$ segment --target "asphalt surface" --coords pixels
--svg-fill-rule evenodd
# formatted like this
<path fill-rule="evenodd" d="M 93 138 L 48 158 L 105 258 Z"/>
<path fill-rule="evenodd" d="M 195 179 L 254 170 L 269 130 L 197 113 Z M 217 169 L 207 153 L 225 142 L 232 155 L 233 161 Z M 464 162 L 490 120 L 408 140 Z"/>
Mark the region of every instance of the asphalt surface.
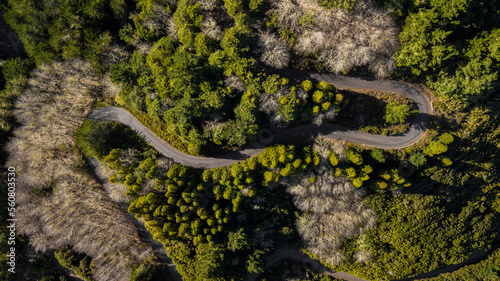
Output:
<path fill-rule="evenodd" d="M 98 108 L 91 113 L 88 118 L 92 120 L 107 121 L 114 121 L 122 123 L 133 129 L 151 145 L 164 155 L 183 165 L 206 169 L 223 167 L 257 154 L 263 151 L 265 147 L 277 143 L 287 143 L 301 141 L 321 134 L 329 138 L 363 144 L 367 146 L 388 149 L 397 149 L 407 147 L 416 142 L 425 132 L 431 111 L 431 105 L 427 98 L 417 89 L 405 83 L 387 80 L 372 80 L 327 74 L 304 73 L 302 78 L 328 82 L 339 88 L 360 89 L 386 91 L 398 93 L 412 100 L 417 106 L 419 113 L 408 131 L 399 135 L 389 136 L 370 134 L 331 124 L 326 124 L 319 126 L 311 124 L 297 126 L 281 131 L 269 129 L 263 129 L 259 132 L 258 139 L 249 143 L 238 151 L 214 157 L 199 157 L 186 154 L 172 147 L 159 138 L 150 130 L 138 121 L 133 115 L 123 108 L 107 106 Z M 301 74 L 293 73 L 294 78 Z"/>

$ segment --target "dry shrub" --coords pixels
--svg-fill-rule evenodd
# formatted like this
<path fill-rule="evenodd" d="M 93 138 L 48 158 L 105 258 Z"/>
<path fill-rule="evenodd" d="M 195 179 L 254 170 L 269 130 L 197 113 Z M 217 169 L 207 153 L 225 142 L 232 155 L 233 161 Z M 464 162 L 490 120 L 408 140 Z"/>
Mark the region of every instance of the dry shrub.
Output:
<path fill-rule="evenodd" d="M 287 67 L 290 60 L 290 53 L 289 48 L 285 41 L 269 32 L 265 32 L 260 34 L 258 38 L 258 43 L 259 49 L 260 59 L 263 63 L 267 65 L 278 69 L 282 68 Z"/>
<path fill-rule="evenodd" d="M 92 99 L 89 93 L 97 88 L 97 80 L 90 64 L 79 60 L 64 63 L 55 62 L 32 72 L 32 77 L 22 95 L 16 102 L 16 109 L 14 113 L 21 125 L 14 132 L 14 137 L 8 145 L 10 156 L 7 164 L 16 168 L 18 173 L 17 194 L 19 229 L 21 234 L 29 236 L 30 242 L 37 251 L 43 251 L 70 247 L 93 258 L 95 267 L 94 279 L 99 280 L 129 280 L 132 266 L 152 256 L 151 248 L 141 241 L 135 228 L 128 218 L 100 187 L 99 183 L 87 173 L 84 162 L 77 154 L 73 134 L 91 108 Z"/>
<path fill-rule="evenodd" d="M 152 4 L 151 8 L 142 21 L 142 25 L 148 30 L 154 30 L 157 37 L 161 37 L 169 33 L 170 23 L 173 18 L 167 11 L 164 6 L 157 4 Z"/>
<path fill-rule="evenodd" d="M 318 6 L 316 2 L 304 0 L 299 1 L 289 0 L 277 0 L 272 2 L 272 8 L 271 12 L 276 14 L 279 24 L 278 31 L 288 30 L 297 34 L 297 42 L 293 47 L 295 52 L 305 56 L 313 54 L 319 55 L 318 60 L 334 73 L 344 73 L 355 67 L 365 65 L 379 77 L 384 77 L 395 69 L 396 65 L 392 57 L 399 47 L 400 43 L 398 38 L 399 30 L 396 24 L 388 12 L 376 7 L 372 1 L 362 0 L 357 1 L 352 11 L 348 13 L 343 9 L 326 9 Z M 309 16 L 313 20 L 313 24 L 299 24 L 300 19 Z"/>
<path fill-rule="evenodd" d="M 210 11 L 214 10 L 217 6 L 217 1 L 215 0 L 198 0 L 199 5 L 200 9 L 204 10 L 205 11 Z"/>
<path fill-rule="evenodd" d="M 211 16 L 207 15 L 202 23 L 201 22 L 202 28 L 202 33 L 206 35 L 209 38 L 219 41 L 223 38 L 223 33 L 220 27 L 215 19 Z"/>
<path fill-rule="evenodd" d="M 290 89 L 285 86 L 280 88 L 272 95 L 266 93 L 262 93 L 258 98 L 258 109 L 268 115 L 271 126 L 275 128 L 280 128 L 280 129 L 288 127 L 290 124 L 283 115 L 279 113 L 280 106 L 279 105 L 279 99 L 284 96 L 290 93 Z"/>
<path fill-rule="evenodd" d="M 99 85 L 100 83 L 101 88 L 101 92 L 106 99 L 110 100 L 114 100 L 118 95 L 122 89 L 122 88 L 121 84 L 117 84 L 112 82 L 110 78 L 110 74 L 106 73 L 101 79 Z"/>
<path fill-rule="evenodd" d="M 246 90 L 245 85 L 241 78 L 235 75 L 233 75 L 228 77 L 224 80 L 224 84 L 229 87 L 233 88 L 241 92 L 247 91 Z"/>
<path fill-rule="evenodd" d="M 342 242 L 350 238 L 362 235 L 375 225 L 377 218 L 375 212 L 365 206 L 363 200 L 364 194 L 362 189 L 353 187 L 349 179 L 342 177 L 335 177 L 331 168 L 325 159 L 330 153 L 332 146 L 325 138 L 321 137 L 315 143 L 314 148 L 320 155 L 322 159 L 319 166 L 312 172 L 284 178 L 281 182 L 288 187 L 287 191 L 294 196 L 294 205 L 303 212 L 296 222 L 298 233 L 305 242 L 308 251 L 317 256 L 322 260 L 332 265 L 337 265 L 344 260 L 344 254 L 338 249 Z M 371 254 L 364 235 L 360 239 L 357 257 L 358 262 L 365 262 L 369 260 Z M 315 176 L 314 184 L 309 179 Z"/>

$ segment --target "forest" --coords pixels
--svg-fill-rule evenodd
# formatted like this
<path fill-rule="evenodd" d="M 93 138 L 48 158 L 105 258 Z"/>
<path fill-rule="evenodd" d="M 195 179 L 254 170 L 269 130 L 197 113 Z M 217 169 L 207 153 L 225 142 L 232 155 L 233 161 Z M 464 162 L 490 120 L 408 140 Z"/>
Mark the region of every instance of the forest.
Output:
<path fill-rule="evenodd" d="M 22 41 L 23 51 L 0 53 L 0 101 L 1 191 L 0 280 L 71 280 L 65 269 L 85 280 L 337 280 L 339 271 L 366 280 L 395 280 L 418 277 L 427 280 L 492 280 L 500 278 L 500 115 L 499 101 L 500 35 L 500 1 L 481 0 L 88 0 L 0 0 L 1 16 Z M 409 146 L 386 149 L 318 136 L 259 146 L 263 152 L 222 167 L 203 169 L 180 164 L 156 150 L 143 135 L 122 123 L 89 120 L 89 113 L 104 106 L 122 107 L 172 148 L 192 156 L 213 157 L 236 153 L 261 139 L 263 132 L 280 132 L 304 125 L 329 125 L 390 137 L 402 136 L 411 129 L 419 113 L 417 102 L 394 92 L 342 88 L 316 77 L 314 73 L 402 83 L 420 91 L 433 107 L 423 136 Z M 19 275 L 7 272 L 7 166 L 16 168 L 16 208 Z M 161 249 L 150 243 L 153 239 L 161 243 Z"/>

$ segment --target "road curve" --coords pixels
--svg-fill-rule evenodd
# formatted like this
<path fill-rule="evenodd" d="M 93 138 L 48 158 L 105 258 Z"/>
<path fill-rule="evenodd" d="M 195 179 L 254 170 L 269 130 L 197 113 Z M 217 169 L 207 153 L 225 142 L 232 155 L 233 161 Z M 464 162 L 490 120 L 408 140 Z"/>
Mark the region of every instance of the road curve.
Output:
<path fill-rule="evenodd" d="M 312 137 L 322 134 L 328 138 L 358 143 L 373 147 L 392 149 L 404 148 L 413 144 L 424 134 L 431 111 L 431 105 L 427 98 L 417 89 L 405 83 L 387 80 L 372 80 L 327 74 L 314 74 L 304 74 L 303 79 L 309 79 L 328 82 L 339 88 L 359 89 L 385 91 L 398 93 L 412 100 L 417 106 L 419 113 L 408 131 L 400 135 L 390 136 L 379 135 L 366 133 L 331 124 L 326 124 L 319 126 L 310 124 L 293 127 L 280 132 L 275 132 L 269 129 L 260 130 L 259 141 L 252 142 L 237 151 L 216 157 L 199 157 L 186 154 L 177 150 L 166 143 L 141 123 L 129 112 L 123 108 L 107 106 L 96 109 L 87 117 L 91 120 L 108 121 L 115 121 L 125 124 L 134 130 L 161 153 L 179 163 L 193 167 L 206 169 L 223 167 L 257 154 L 263 151 L 266 146 L 276 143 L 287 143 Z"/>

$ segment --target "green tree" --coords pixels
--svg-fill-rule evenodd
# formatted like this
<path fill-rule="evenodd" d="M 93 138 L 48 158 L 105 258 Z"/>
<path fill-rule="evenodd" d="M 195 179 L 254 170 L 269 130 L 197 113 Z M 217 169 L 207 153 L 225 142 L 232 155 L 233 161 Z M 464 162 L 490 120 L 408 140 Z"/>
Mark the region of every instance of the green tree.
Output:
<path fill-rule="evenodd" d="M 26 76 L 29 72 L 33 66 L 33 61 L 30 59 L 24 59 L 20 57 L 16 57 L 5 61 L 1 69 L 5 80 L 8 81 L 14 80 L 22 76 Z"/>
<path fill-rule="evenodd" d="M 371 156 L 376 162 L 381 163 L 385 163 L 385 158 L 383 150 L 376 148 L 372 150 L 370 154 Z"/>
<path fill-rule="evenodd" d="M 348 160 L 352 162 L 352 163 L 356 165 L 360 165 L 364 162 L 363 161 L 361 154 L 360 154 L 352 148 L 349 148 L 345 150 L 345 154 Z"/>
<path fill-rule="evenodd" d="M 446 145 L 439 141 L 433 141 L 424 149 L 424 153 L 429 156 L 432 157 L 435 155 L 438 155 L 446 152 L 448 149 L 447 145 Z"/>
<path fill-rule="evenodd" d="M 234 251 L 247 249 L 249 247 L 248 240 L 243 228 L 240 228 L 238 231 L 234 232 L 229 232 L 228 237 L 228 249 L 229 249 L 234 252 Z"/>
<path fill-rule="evenodd" d="M 257 249 L 257 250 L 253 251 L 255 252 L 249 256 L 246 262 L 247 270 L 248 272 L 253 273 L 259 273 L 263 272 L 263 268 L 264 264 L 263 261 L 262 256 L 265 252 Z"/>
<path fill-rule="evenodd" d="M 301 84 L 302 89 L 307 92 L 310 92 L 313 88 L 313 83 L 309 80 L 304 80 Z"/>
<path fill-rule="evenodd" d="M 416 153 L 410 156 L 409 161 L 412 165 L 418 168 L 424 165 L 427 161 L 427 160 L 424 154 L 419 152 L 420 153 Z"/>
<path fill-rule="evenodd" d="M 330 164 L 334 167 L 337 166 L 339 161 L 338 158 L 334 152 L 331 152 L 328 159 L 329 159 Z"/>
<path fill-rule="evenodd" d="M 395 57 L 399 66 L 407 67 L 416 75 L 426 77 L 430 87 L 440 95 L 464 99 L 486 93 L 491 92 L 494 82 L 498 77 L 498 52 L 493 51 L 498 41 L 500 16 L 499 10 L 500 6 L 497 1 L 475 0 L 437 1 L 417 3 L 417 9 L 407 17 L 400 38 L 402 45 Z"/>
<path fill-rule="evenodd" d="M 404 123 L 411 114 L 410 109 L 408 105 L 404 104 L 389 103 L 385 108 L 385 121 L 390 124 Z"/>
<path fill-rule="evenodd" d="M 205 244 L 198 245 L 196 259 L 194 265 L 195 271 L 197 276 L 203 280 L 214 280 L 216 279 L 221 266 L 224 255 L 221 250 L 221 249 L 215 246 L 212 246 Z M 210 241 L 208 238 L 209 234 L 206 240 Z"/>

